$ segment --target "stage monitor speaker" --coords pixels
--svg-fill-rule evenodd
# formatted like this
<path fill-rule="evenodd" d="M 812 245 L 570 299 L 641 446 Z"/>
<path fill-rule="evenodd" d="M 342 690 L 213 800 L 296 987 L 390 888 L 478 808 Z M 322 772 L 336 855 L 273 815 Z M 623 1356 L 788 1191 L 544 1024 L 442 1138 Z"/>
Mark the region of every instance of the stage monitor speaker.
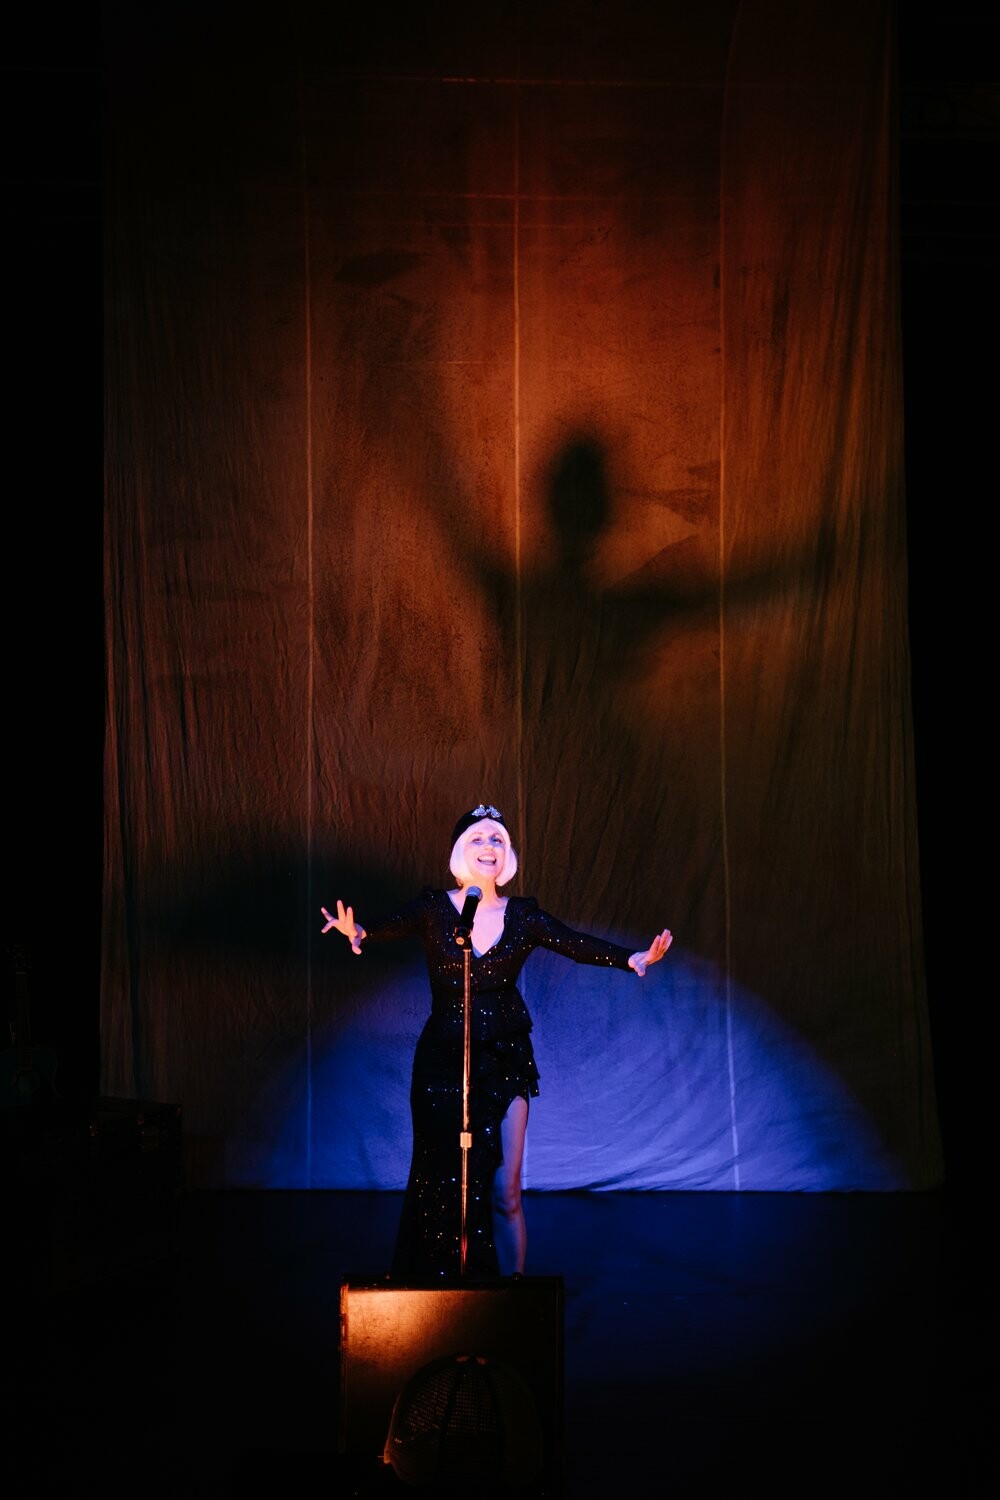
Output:
<path fill-rule="evenodd" d="M 345 1282 L 341 1288 L 341 1453 L 357 1461 L 392 1464 L 397 1476 L 426 1488 L 461 1489 L 465 1475 L 467 1494 L 515 1492 L 524 1497 L 554 1497 L 561 1493 L 563 1409 L 563 1286 L 560 1278 L 519 1278 L 457 1287 L 424 1289 L 398 1287 L 384 1282 Z"/>

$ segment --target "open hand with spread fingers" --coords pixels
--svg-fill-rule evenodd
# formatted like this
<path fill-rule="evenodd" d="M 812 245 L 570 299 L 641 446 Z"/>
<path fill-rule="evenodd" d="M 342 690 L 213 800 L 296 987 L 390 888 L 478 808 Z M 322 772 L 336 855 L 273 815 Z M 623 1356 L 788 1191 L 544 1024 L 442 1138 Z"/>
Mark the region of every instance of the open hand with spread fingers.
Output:
<path fill-rule="evenodd" d="M 640 977 L 644 975 L 648 966 L 660 960 L 666 953 L 672 942 L 672 935 L 669 929 L 665 929 L 655 937 L 648 950 L 632 954 L 628 961 L 629 965 Z"/>
<path fill-rule="evenodd" d="M 352 906 L 345 907 L 342 900 L 336 902 L 337 914 L 335 918 L 325 907 L 321 907 L 322 914 L 326 920 L 326 924 L 322 929 L 322 935 L 334 929 L 341 933 L 349 940 L 353 952 L 357 955 L 362 953 L 361 943 L 366 935 L 364 929 L 355 922 Z"/>

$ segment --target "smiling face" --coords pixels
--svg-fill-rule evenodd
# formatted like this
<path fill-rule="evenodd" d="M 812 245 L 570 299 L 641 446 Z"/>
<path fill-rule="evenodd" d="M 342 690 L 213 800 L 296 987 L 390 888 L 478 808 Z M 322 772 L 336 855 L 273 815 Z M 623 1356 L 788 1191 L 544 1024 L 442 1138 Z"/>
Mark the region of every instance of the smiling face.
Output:
<path fill-rule="evenodd" d="M 502 885 L 511 879 L 516 871 L 517 863 L 506 828 L 490 819 L 484 819 L 472 825 L 461 835 L 452 852 L 450 869 L 461 886 L 472 884 L 487 885 Z"/>
<path fill-rule="evenodd" d="M 475 877 L 479 876 L 495 882 L 498 876 L 502 874 L 505 862 L 508 841 L 504 830 L 491 820 L 484 820 L 468 829 L 464 841 L 464 853 L 466 866 Z"/>

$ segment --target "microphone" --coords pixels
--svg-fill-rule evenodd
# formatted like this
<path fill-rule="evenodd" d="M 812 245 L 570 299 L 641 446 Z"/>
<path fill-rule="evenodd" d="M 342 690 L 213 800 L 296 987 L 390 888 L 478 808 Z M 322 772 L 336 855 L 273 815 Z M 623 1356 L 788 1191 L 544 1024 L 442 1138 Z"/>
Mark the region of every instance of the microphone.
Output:
<path fill-rule="evenodd" d="M 475 886 L 470 886 L 466 892 L 464 903 L 454 931 L 455 941 L 459 947 L 464 948 L 467 944 L 471 946 L 471 931 L 477 907 L 482 897 L 482 890 Z"/>

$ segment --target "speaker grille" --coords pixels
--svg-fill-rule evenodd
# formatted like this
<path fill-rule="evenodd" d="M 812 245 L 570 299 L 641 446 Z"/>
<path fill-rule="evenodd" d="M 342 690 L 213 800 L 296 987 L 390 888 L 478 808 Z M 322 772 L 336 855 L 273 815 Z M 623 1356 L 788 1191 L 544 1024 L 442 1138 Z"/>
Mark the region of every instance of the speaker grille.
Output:
<path fill-rule="evenodd" d="M 543 1461 L 542 1427 L 530 1389 L 514 1369 L 482 1356 L 454 1355 L 428 1363 L 414 1374 L 396 1401 L 384 1454 L 399 1478 L 410 1484 L 442 1483 L 455 1486 L 472 1481 L 495 1486 L 497 1490 L 521 1488 L 535 1481 Z"/>

